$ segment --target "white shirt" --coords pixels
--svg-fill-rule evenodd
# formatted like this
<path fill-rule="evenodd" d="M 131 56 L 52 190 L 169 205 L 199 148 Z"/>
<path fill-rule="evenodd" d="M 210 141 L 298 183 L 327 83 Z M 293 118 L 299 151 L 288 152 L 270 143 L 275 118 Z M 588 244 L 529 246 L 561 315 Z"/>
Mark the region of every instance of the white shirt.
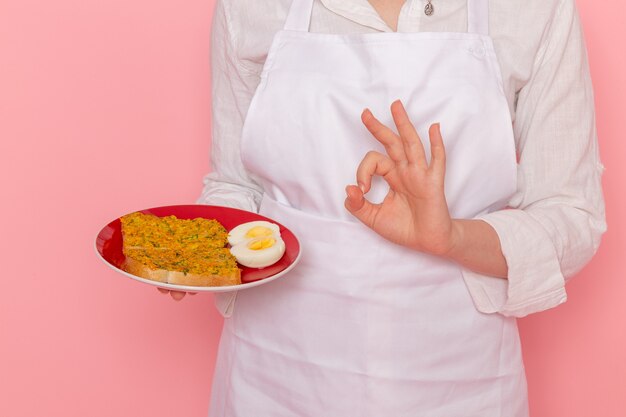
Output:
<path fill-rule="evenodd" d="M 496 229 L 508 267 L 508 279 L 485 276 L 468 270 L 463 271 L 464 279 L 478 311 L 519 317 L 556 306 L 566 300 L 565 281 L 585 265 L 596 251 L 606 227 L 601 182 L 603 167 L 599 159 L 595 125 L 593 94 L 583 36 L 574 0 L 490 0 L 490 35 L 493 39 L 501 68 L 505 92 L 512 118 L 518 155 L 518 189 L 509 203 L 509 208 L 479 217 Z M 212 29 L 211 50 L 212 74 L 212 171 L 204 179 L 204 188 L 198 203 L 222 205 L 257 211 L 263 190 L 250 177 L 242 165 L 240 154 L 240 140 L 243 123 L 274 34 L 283 27 L 291 0 L 217 0 Z M 337 33 L 360 33 L 391 31 L 367 0 L 320 0 L 314 4 L 310 30 L 314 32 Z M 438 31 L 467 32 L 467 0 L 431 0 L 436 12 L 430 18 L 423 13 L 426 0 L 407 0 L 401 9 L 397 28 L 399 32 Z"/>

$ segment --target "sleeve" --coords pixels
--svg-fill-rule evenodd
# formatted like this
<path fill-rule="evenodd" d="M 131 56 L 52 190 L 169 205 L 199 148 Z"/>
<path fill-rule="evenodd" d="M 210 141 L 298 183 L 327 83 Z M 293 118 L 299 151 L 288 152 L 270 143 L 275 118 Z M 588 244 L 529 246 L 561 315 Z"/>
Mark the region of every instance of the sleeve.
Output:
<path fill-rule="evenodd" d="M 236 46 L 236 34 L 233 30 L 226 8 L 228 1 L 218 0 L 215 7 L 210 40 L 212 114 L 211 163 L 212 171 L 203 178 L 204 188 L 196 203 L 218 205 L 238 208 L 257 212 L 263 189 L 249 176 L 242 163 L 240 152 L 240 142 L 243 125 L 253 94 L 260 81 L 259 75 L 253 69 L 246 67 L 237 54 Z"/>
<path fill-rule="evenodd" d="M 478 311 L 520 317 L 551 308 L 566 301 L 565 282 L 588 262 L 597 250 L 606 227 L 601 181 L 603 167 L 600 162 L 596 135 L 593 94 L 583 36 L 574 0 L 561 0 L 551 22 L 547 28 L 535 59 L 531 79 L 518 93 L 518 97 L 514 130 L 519 154 L 518 173 L 518 188 L 507 209 L 477 217 L 492 226 L 499 236 L 502 250 L 508 265 L 508 280 L 485 276 L 467 270 L 463 271 L 464 278 Z"/>
<path fill-rule="evenodd" d="M 226 8 L 229 1 L 217 0 L 213 17 L 210 46 L 211 73 L 212 116 L 211 161 L 212 171 L 203 178 L 204 187 L 196 203 L 233 207 L 256 212 L 263 192 L 262 188 L 252 179 L 243 166 L 240 151 L 240 142 L 244 121 L 255 90 L 260 81 L 258 73 L 245 65 L 238 55 L 236 46 L 236 34 L 233 30 Z M 214 294 L 214 303 L 221 315 L 227 318 L 233 314 L 237 291 Z"/>

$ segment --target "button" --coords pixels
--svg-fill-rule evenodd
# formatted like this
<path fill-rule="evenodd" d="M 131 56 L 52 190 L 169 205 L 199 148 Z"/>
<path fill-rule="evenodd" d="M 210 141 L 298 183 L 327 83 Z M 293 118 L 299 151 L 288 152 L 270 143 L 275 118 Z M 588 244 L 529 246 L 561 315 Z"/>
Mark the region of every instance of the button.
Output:
<path fill-rule="evenodd" d="M 477 58 L 481 59 L 485 57 L 486 53 L 486 52 L 485 48 L 481 45 L 478 45 L 474 47 L 471 47 L 467 50 L 471 53 Z"/>

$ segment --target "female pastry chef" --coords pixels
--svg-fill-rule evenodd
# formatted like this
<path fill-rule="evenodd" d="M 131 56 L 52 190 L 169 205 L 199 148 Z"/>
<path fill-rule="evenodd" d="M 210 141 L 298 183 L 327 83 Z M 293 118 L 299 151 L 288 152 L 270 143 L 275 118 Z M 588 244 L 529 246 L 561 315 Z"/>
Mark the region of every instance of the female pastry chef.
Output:
<path fill-rule="evenodd" d="M 592 92 L 581 29 L 573 0 L 262 0 L 217 0 L 212 36 L 213 116 L 212 162 L 214 171 L 208 175 L 200 202 L 255 210 L 288 226 L 304 244 L 301 261 L 289 276 L 263 286 L 218 298 L 217 305 L 226 317 L 213 384 L 210 416 L 334 416 L 527 417 L 526 384 L 515 317 L 551 308 L 565 301 L 564 280 L 580 269 L 595 252 L 605 227 Z"/>

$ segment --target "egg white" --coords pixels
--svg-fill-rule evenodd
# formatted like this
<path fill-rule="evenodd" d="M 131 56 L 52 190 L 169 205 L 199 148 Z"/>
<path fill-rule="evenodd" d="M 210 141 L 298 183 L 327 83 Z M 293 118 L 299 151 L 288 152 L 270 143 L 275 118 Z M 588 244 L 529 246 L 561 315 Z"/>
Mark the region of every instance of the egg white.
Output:
<path fill-rule="evenodd" d="M 279 236 L 269 236 L 245 240 L 231 247 L 230 251 L 240 264 L 249 267 L 258 268 L 262 268 L 273 264 L 280 260 L 286 249 L 284 241 Z M 256 246 L 265 246 L 260 243 L 268 243 L 271 241 L 263 242 L 264 239 L 274 240 L 272 245 L 261 249 L 252 249 Z"/>
<path fill-rule="evenodd" d="M 234 246 L 244 241 L 263 236 L 272 236 L 280 237 L 280 230 L 278 225 L 267 221 L 253 221 L 238 225 L 231 230 L 228 235 L 228 241 L 231 246 Z M 251 232 L 258 232 L 253 236 L 247 236 L 252 229 L 256 229 Z"/>

